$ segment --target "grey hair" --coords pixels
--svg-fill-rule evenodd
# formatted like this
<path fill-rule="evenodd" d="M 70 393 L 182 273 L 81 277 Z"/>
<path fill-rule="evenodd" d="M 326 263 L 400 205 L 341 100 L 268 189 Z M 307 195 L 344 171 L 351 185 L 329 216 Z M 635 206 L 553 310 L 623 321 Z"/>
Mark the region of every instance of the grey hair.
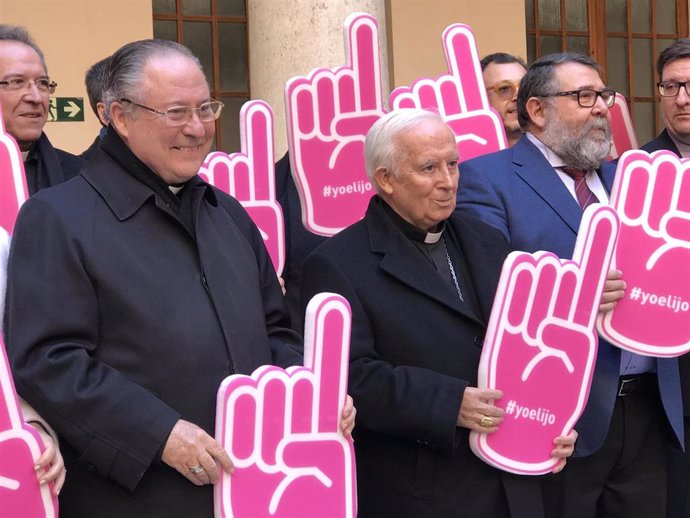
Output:
<path fill-rule="evenodd" d="M 533 62 L 523 77 L 521 81 L 517 99 L 518 121 L 521 128 L 526 131 L 531 121 L 526 106 L 528 100 L 532 97 L 538 97 L 556 92 L 558 86 L 555 74 L 556 68 L 560 65 L 568 63 L 576 63 L 590 67 L 600 74 L 600 67 L 598 63 L 587 55 L 571 52 L 565 52 L 546 55 Z"/>
<path fill-rule="evenodd" d="M 13 41 L 25 44 L 34 50 L 38 55 L 46 75 L 47 73 L 47 67 L 44 54 L 24 27 L 5 24 L 0 24 L 0 41 Z"/>
<path fill-rule="evenodd" d="M 404 108 L 389 112 L 374 123 L 366 135 L 364 147 L 365 162 L 368 179 L 375 187 L 374 174 L 377 168 L 383 167 L 389 170 L 393 175 L 397 175 L 396 166 L 401 152 L 398 148 L 396 138 L 399 134 L 423 121 L 432 120 L 444 121 L 438 114 L 427 110 L 415 108 Z"/>
<path fill-rule="evenodd" d="M 203 73 L 203 68 L 198 58 L 185 46 L 169 40 L 149 39 L 129 43 L 120 48 L 110 57 L 106 70 L 103 95 L 103 101 L 105 105 L 107 117 L 111 119 L 110 111 L 112 103 L 124 98 L 131 99 L 140 88 L 144 78 L 143 71 L 146 64 L 153 58 L 178 57 L 186 57 L 196 64 Z"/>

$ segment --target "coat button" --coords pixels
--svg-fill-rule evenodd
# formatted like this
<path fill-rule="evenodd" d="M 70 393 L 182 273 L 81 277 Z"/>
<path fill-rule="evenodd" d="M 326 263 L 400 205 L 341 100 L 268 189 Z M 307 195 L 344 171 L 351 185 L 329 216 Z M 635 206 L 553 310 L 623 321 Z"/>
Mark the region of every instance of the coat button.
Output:
<path fill-rule="evenodd" d="M 476 335 L 473 340 L 474 344 L 479 347 L 483 346 L 484 336 Z"/>

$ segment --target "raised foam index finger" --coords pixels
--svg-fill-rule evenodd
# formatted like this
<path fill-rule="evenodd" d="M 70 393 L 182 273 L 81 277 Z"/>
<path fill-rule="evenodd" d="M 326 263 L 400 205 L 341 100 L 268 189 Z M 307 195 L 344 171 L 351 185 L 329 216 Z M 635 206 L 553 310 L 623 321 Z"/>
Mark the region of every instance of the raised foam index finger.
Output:
<path fill-rule="evenodd" d="M 578 285 L 572 300 L 572 316 L 571 321 L 588 327 L 592 325 L 598 312 L 599 302 L 607 275 L 609 271 L 620 226 L 620 222 L 616 212 L 611 206 L 600 204 L 592 204 L 584 211 L 579 230 L 573 254 L 573 262 L 579 265 Z"/>
<path fill-rule="evenodd" d="M 0 432 L 8 430 L 21 430 L 23 427 L 23 420 L 16 392 L 11 374 L 4 344 L 1 336 L 0 338 Z"/>
<path fill-rule="evenodd" d="M 253 184 L 253 189 L 249 189 L 253 194 L 253 200 L 275 200 L 274 147 L 274 122 L 272 109 L 267 103 L 261 100 L 253 100 L 243 104 L 240 114 L 241 151 L 247 155 L 251 170 L 249 176 L 250 180 Z"/>
<path fill-rule="evenodd" d="M 351 309 L 345 297 L 331 293 L 319 293 L 312 298 L 307 306 L 305 318 L 305 354 L 304 363 L 307 368 L 314 372 L 314 409 L 312 425 L 315 432 L 335 432 L 339 430 L 339 422 L 347 391 L 351 322 Z"/>
<path fill-rule="evenodd" d="M 361 13 L 353 13 L 347 17 L 344 23 L 345 31 L 345 44 L 348 57 L 348 65 L 352 68 L 355 79 L 355 100 L 358 108 L 364 111 L 373 110 L 382 111 L 382 100 L 380 62 L 378 40 L 378 26 L 375 18 L 369 14 Z"/>
<path fill-rule="evenodd" d="M 12 233 L 19 209 L 28 198 L 28 191 L 26 183 L 23 164 L 20 151 L 14 139 L 5 132 L 4 123 L 0 112 L 0 226 L 10 234 Z"/>
<path fill-rule="evenodd" d="M 464 112 L 488 109 L 488 99 L 484 85 L 479 56 L 474 35 L 469 26 L 462 24 L 453 24 L 445 29 L 443 36 L 443 45 L 449 72 L 456 78 L 461 88 L 460 99 Z"/>

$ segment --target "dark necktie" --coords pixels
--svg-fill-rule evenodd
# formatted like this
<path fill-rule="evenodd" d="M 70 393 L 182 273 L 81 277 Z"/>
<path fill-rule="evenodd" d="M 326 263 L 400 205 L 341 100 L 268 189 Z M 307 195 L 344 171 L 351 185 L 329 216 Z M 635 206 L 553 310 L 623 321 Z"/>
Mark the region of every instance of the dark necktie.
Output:
<path fill-rule="evenodd" d="M 582 170 L 566 166 L 560 168 L 574 180 L 575 193 L 577 200 L 583 210 L 593 203 L 598 203 L 599 201 L 595 194 L 588 187 L 586 180 L 586 176 L 587 172 Z"/>

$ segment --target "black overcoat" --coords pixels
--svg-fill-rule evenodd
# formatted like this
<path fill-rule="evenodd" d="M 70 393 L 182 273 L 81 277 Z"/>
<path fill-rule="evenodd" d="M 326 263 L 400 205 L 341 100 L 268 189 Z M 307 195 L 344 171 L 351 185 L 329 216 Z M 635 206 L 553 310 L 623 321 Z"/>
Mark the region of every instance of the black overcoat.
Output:
<path fill-rule="evenodd" d="M 147 167 L 132 155 L 123 161 L 100 149 L 77 178 L 38 193 L 21 208 L 10 251 L 7 309 L 8 350 L 18 391 L 58 431 L 67 467 L 67 481 L 60 497 L 60 518 L 211 518 L 213 513 L 212 486 L 196 487 L 176 471 L 159 461 L 162 448 L 174 423 L 180 418 L 193 422 L 213 435 L 216 391 L 223 378 L 232 373 L 250 374 L 257 366 L 273 363 L 283 366 L 302 362 L 294 348 L 301 340 L 290 329 L 282 294 L 258 229 L 237 201 L 194 177 L 184 189 L 193 189 L 194 233 L 189 231 L 163 198 L 123 168 L 127 164 L 137 168 Z M 127 155 L 125 145 L 109 132 L 112 145 Z"/>

